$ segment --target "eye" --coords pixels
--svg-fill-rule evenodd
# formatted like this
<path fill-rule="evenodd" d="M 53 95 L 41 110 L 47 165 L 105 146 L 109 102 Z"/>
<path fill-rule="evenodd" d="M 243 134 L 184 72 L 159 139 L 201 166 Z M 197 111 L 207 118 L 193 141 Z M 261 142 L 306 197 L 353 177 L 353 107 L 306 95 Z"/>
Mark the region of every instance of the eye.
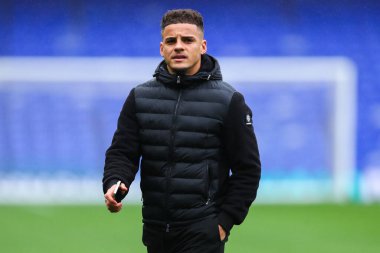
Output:
<path fill-rule="evenodd" d="M 192 43 L 194 40 L 194 38 L 190 37 L 183 37 L 182 41 L 185 43 Z"/>
<path fill-rule="evenodd" d="M 174 44 L 176 41 L 176 39 L 174 38 L 167 38 L 165 41 L 166 44 Z"/>

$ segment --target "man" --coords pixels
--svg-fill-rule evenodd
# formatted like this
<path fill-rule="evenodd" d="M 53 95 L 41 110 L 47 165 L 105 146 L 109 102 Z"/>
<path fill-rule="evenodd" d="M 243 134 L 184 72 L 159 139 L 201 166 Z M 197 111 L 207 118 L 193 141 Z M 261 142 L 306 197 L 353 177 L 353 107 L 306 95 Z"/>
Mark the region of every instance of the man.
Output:
<path fill-rule="evenodd" d="M 243 96 L 222 80 L 222 76 L 217 60 L 206 53 L 208 45 L 204 39 L 203 17 L 195 10 L 170 10 L 164 16 L 161 23 L 162 35 L 159 52 L 164 59 L 156 69 L 153 79 L 132 89 L 122 109 L 111 145 L 106 153 L 103 183 L 107 208 L 112 212 L 119 212 L 123 205 L 115 201 L 114 191 L 116 182 L 120 180 L 122 194 L 126 195 L 138 169 L 141 156 L 141 187 L 143 199 L 143 242 L 147 247 L 148 252 L 203 253 L 224 252 L 224 244 L 233 226 L 242 222 L 247 215 L 249 207 L 256 197 L 261 173 L 261 167 L 256 139 L 253 129 L 251 111 L 245 103 Z"/>

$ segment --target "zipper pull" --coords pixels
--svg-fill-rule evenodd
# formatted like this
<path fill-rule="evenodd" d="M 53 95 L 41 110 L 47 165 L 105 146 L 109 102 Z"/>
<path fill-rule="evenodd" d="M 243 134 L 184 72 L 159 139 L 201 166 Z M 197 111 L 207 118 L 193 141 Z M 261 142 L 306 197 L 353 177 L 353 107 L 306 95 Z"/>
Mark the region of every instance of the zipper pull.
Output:
<path fill-rule="evenodd" d="M 169 232 L 170 230 L 170 224 L 167 224 L 166 227 L 166 232 Z"/>
<path fill-rule="evenodd" d="M 180 84 L 180 76 L 177 76 L 177 84 Z"/>

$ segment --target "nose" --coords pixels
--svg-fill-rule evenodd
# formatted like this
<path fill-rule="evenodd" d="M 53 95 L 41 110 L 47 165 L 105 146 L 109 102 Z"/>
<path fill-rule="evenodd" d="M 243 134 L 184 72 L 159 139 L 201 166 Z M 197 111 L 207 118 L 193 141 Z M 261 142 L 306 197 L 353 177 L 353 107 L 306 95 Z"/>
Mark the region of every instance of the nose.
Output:
<path fill-rule="evenodd" d="M 183 49 L 183 44 L 181 40 L 179 39 L 177 39 L 174 50 L 177 51 L 182 51 Z"/>

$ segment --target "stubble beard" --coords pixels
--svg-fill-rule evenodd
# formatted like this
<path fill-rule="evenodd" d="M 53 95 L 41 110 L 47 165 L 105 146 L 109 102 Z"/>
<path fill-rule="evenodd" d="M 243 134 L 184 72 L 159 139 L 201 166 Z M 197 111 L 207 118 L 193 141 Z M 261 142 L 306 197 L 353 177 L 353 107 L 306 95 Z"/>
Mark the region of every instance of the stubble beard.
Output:
<path fill-rule="evenodd" d="M 175 68 L 171 67 L 167 62 L 168 69 L 169 67 L 170 69 L 175 75 L 179 75 L 181 76 L 186 75 L 187 71 L 193 66 L 181 68 Z"/>
<path fill-rule="evenodd" d="M 174 68 L 170 67 L 170 68 L 174 74 L 178 76 L 178 75 L 181 76 L 188 75 L 188 71 L 192 69 L 197 63 L 195 63 L 192 65 L 187 67 L 181 68 Z M 169 66 L 169 64 L 166 65 Z"/>

